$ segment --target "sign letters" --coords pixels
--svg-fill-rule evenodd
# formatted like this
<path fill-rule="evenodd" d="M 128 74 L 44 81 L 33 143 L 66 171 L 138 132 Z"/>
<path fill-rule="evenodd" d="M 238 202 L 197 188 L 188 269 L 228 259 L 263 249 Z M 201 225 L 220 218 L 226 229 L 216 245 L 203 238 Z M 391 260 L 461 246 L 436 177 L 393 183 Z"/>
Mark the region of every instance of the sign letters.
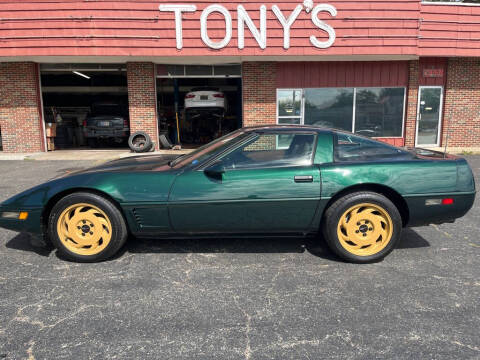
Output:
<path fill-rule="evenodd" d="M 444 69 L 442 68 L 431 68 L 429 69 L 424 69 L 423 72 L 423 76 L 426 78 L 442 78 L 444 75 Z"/>
<path fill-rule="evenodd" d="M 282 11 L 277 5 L 273 5 L 271 10 L 283 28 L 283 45 L 284 49 L 290 49 L 290 30 L 300 14 L 304 10 L 310 14 L 312 23 L 319 29 L 322 30 L 328 34 L 328 40 L 322 42 L 314 35 L 309 36 L 310 42 L 315 48 L 325 49 L 330 47 L 334 44 L 336 37 L 336 33 L 332 26 L 319 19 L 319 14 L 324 11 L 333 17 L 337 17 L 337 11 L 334 6 L 327 4 L 314 5 L 312 0 L 305 0 L 302 5 L 297 5 L 293 11 L 289 14 Z M 232 32 L 233 24 L 231 12 L 223 6 L 218 4 L 212 4 L 205 8 L 202 12 L 200 19 L 200 26 L 201 38 L 205 45 L 213 49 L 221 49 L 227 47 L 232 38 Z M 238 48 L 242 50 L 245 46 L 245 27 L 249 30 L 260 48 L 264 50 L 267 46 L 267 8 L 264 4 L 258 9 L 260 21 L 259 28 L 257 28 L 248 12 L 242 5 L 237 5 L 237 14 Z M 162 12 L 172 12 L 174 15 L 176 34 L 176 46 L 179 50 L 183 48 L 183 34 L 182 27 L 183 13 L 190 13 L 198 11 L 196 5 L 174 4 L 161 4 L 158 9 Z M 225 24 L 225 37 L 219 41 L 213 41 L 208 34 L 208 18 L 213 13 L 218 13 L 224 18 Z"/>

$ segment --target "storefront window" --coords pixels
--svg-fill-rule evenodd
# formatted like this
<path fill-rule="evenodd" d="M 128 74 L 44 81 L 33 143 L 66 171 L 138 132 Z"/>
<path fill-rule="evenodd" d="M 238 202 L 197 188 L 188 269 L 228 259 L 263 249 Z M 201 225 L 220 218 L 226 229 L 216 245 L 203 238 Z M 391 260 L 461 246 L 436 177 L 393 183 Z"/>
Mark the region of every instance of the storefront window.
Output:
<path fill-rule="evenodd" d="M 359 134 L 372 137 L 403 137 L 403 129 L 405 98 L 405 88 L 318 88 L 316 89 L 299 89 L 289 90 L 281 89 L 277 90 L 278 124 L 299 124 L 312 125 L 349 131 L 353 131 Z M 304 110 L 302 110 L 302 93 L 304 97 Z"/>
<path fill-rule="evenodd" d="M 319 89 L 305 89 L 305 113 L 304 124 L 340 129 L 348 131 L 352 131 L 353 104 L 354 92 L 354 88 L 323 88 Z"/>
<path fill-rule="evenodd" d="M 279 118 L 279 124 L 285 124 L 300 125 L 301 123 L 301 118 L 299 117 L 295 118 L 291 118 L 283 117 L 284 118 Z"/>
<path fill-rule="evenodd" d="M 402 137 L 402 132 L 403 122 L 404 100 L 405 92 L 403 88 L 356 88 L 355 127 L 355 133 L 372 137 Z"/>
<path fill-rule="evenodd" d="M 302 90 L 278 90 L 277 95 L 278 113 L 279 119 L 284 118 L 296 118 L 300 119 L 302 116 L 301 109 L 302 111 Z"/>

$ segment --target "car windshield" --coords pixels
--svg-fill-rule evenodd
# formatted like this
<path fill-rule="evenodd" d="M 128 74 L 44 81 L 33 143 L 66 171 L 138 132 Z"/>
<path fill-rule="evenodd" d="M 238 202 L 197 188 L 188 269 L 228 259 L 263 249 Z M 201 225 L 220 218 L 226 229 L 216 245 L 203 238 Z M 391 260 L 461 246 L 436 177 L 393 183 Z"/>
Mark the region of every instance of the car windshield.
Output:
<path fill-rule="evenodd" d="M 227 148 L 235 142 L 249 135 L 250 133 L 240 130 L 236 131 L 228 134 L 200 147 L 192 152 L 179 157 L 171 162 L 170 165 L 172 167 L 182 167 L 186 165 L 194 165 L 198 164 L 202 162 L 216 152 L 220 152 Z"/>

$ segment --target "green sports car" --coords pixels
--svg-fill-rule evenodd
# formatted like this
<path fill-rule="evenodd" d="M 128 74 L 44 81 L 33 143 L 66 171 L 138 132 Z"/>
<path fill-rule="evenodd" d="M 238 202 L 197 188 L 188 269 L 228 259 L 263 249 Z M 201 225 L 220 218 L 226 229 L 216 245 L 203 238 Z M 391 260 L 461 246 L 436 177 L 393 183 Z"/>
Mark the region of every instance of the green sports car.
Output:
<path fill-rule="evenodd" d="M 265 235 L 271 236 L 320 234 L 336 254 L 348 261 L 362 263 L 377 260 L 387 255 L 399 243 L 402 227 L 451 222 L 467 213 L 474 203 L 475 185 L 472 172 L 465 159 L 423 149 L 405 150 L 350 133 L 306 126 L 266 126 L 240 129 L 175 160 L 168 162 L 158 156 L 143 156 L 113 161 L 100 166 L 55 179 L 14 196 L 0 205 L 0 226 L 12 230 L 44 235 L 66 259 L 82 262 L 94 262 L 110 258 L 122 247 L 128 236 L 163 238 L 167 237 Z"/>

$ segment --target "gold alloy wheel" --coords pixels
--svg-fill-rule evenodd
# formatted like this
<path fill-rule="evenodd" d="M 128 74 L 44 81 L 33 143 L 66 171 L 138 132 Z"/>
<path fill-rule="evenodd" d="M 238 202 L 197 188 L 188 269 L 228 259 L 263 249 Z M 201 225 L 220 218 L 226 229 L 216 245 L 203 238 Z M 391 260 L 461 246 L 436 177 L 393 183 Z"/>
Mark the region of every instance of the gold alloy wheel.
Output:
<path fill-rule="evenodd" d="M 85 203 L 79 203 L 70 206 L 63 211 L 57 221 L 57 232 L 60 240 L 65 247 L 70 251 L 79 255 L 96 255 L 105 249 L 110 242 L 112 234 L 112 225 L 107 215 L 100 209 L 93 205 Z"/>
<path fill-rule="evenodd" d="M 352 254 L 359 256 L 368 256 L 376 254 L 385 248 L 392 238 L 393 232 L 393 223 L 390 216 L 385 209 L 380 206 L 370 203 L 362 203 L 351 207 L 340 218 L 337 229 L 338 238 L 342 247 Z"/>

